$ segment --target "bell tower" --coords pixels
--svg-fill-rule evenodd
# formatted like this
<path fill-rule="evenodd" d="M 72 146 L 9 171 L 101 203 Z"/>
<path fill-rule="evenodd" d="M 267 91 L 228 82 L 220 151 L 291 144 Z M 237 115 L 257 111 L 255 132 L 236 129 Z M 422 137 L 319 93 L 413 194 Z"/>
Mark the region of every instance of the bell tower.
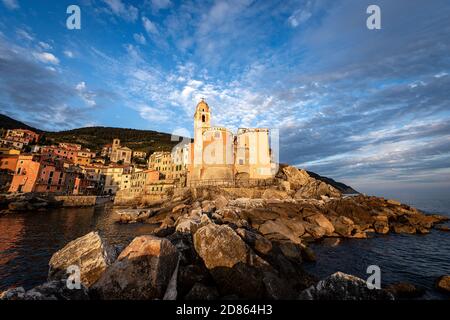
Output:
<path fill-rule="evenodd" d="M 208 105 L 202 97 L 202 100 L 197 104 L 196 109 L 194 116 L 194 166 L 201 166 L 203 162 L 203 133 L 205 129 L 210 128 L 211 124 L 210 119 L 211 121 L 210 109 Z"/>

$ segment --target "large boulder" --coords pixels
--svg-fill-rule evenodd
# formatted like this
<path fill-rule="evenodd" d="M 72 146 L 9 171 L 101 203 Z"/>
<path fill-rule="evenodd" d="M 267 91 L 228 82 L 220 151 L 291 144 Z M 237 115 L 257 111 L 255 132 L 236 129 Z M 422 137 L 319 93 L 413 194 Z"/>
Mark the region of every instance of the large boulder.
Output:
<path fill-rule="evenodd" d="M 95 296 L 101 299 L 113 300 L 111 299 L 134 300 L 162 299 L 165 293 L 170 280 L 178 263 L 179 256 L 175 247 L 169 240 L 150 236 L 139 236 L 134 239 L 122 252 L 114 264 L 110 266 L 99 280 L 93 285 L 92 290 Z"/>
<path fill-rule="evenodd" d="M 251 250 L 234 230 L 226 225 L 209 224 L 201 228 L 194 234 L 194 247 L 208 269 L 214 280 L 218 285 L 218 289 L 222 295 L 234 294 L 242 298 L 248 298 L 259 299 L 265 297 L 265 288 L 263 278 L 263 270 L 270 269 L 270 265 Z"/>
<path fill-rule="evenodd" d="M 74 265 L 80 268 L 81 283 L 88 288 L 92 286 L 101 276 L 109 265 L 113 263 L 117 255 L 113 247 L 107 244 L 100 236 L 97 232 L 92 232 L 70 242 L 63 248 L 55 253 L 51 258 L 49 264 L 49 269 L 48 280 L 55 280 L 67 278 L 67 268 Z"/>
<path fill-rule="evenodd" d="M 320 214 L 317 214 L 307 217 L 306 218 L 307 221 L 325 229 L 327 235 L 331 235 L 335 230 L 334 226 L 333 225 L 324 215 L 319 213 Z"/>
<path fill-rule="evenodd" d="M 338 217 L 331 217 L 331 221 L 335 229 L 335 232 L 341 236 L 346 237 L 351 237 L 352 233 L 355 228 L 354 222 L 351 219 L 344 216 L 340 216 Z"/>
<path fill-rule="evenodd" d="M 265 236 L 269 238 L 275 234 L 279 234 L 283 236 L 293 242 L 298 244 L 302 243 L 300 237 L 305 233 L 305 229 L 302 223 L 297 221 L 278 218 L 276 219 L 267 221 L 258 228 L 258 231 L 262 233 Z"/>
<path fill-rule="evenodd" d="M 394 300 L 394 296 L 388 291 L 380 289 L 369 289 L 367 285 L 366 281 L 357 277 L 340 272 L 336 272 L 327 278 L 318 282 L 317 284 L 301 292 L 300 297 L 301 300 Z"/>
<path fill-rule="evenodd" d="M 291 166 L 287 166 L 283 168 L 282 167 L 282 172 L 284 175 L 286 179 L 290 184 L 290 189 L 292 189 L 296 190 L 310 182 L 311 178 L 305 170 L 299 169 Z"/>

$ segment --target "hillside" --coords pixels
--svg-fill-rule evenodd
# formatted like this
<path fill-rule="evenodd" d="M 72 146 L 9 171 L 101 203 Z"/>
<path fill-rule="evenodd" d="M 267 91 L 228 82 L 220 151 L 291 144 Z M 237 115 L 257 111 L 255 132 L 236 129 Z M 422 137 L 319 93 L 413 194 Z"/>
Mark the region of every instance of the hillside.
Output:
<path fill-rule="evenodd" d="M 98 151 L 106 144 L 111 144 L 114 138 L 118 138 L 121 140 L 121 144 L 134 150 L 145 151 L 147 154 L 156 151 L 169 151 L 179 142 L 175 141 L 171 141 L 171 135 L 166 133 L 162 133 L 155 131 L 145 130 L 127 129 L 107 127 L 86 127 L 88 128 L 73 129 L 73 130 L 57 132 L 49 132 L 45 133 L 46 140 L 50 140 L 54 143 L 65 142 L 69 142 L 81 144 L 86 147 Z"/>
<path fill-rule="evenodd" d="M 343 183 L 339 182 L 327 177 L 321 176 L 313 172 L 309 171 L 306 172 L 312 177 L 316 179 L 324 182 L 334 187 L 344 194 L 358 194 L 359 192 L 355 190 L 351 187 Z"/>
<path fill-rule="evenodd" d="M 42 131 L 32 127 L 22 122 L 16 120 L 5 115 L 1 114 L 0 115 L 0 128 L 7 129 L 28 129 L 37 132 L 42 132 Z"/>
<path fill-rule="evenodd" d="M 46 132 L 29 126 L 21 122 L 4 115 L 0 114 L 0 129 L 26 129 L 45 134 L 41 143 L 46 144 L 52 144 L 62 142 L 78 143 L 94 151 L 100 151 L 105 144 L 111 144 L 114 138 L 120 138 L 121 144 L 134 150 L 147 152 L 147 154 L 157 151 L 169 151 L 179 142 L 175 141 L 171 141 L 171 135 L 166 133 L 162 133 L 155 131 L 117 128 L 107 127 L 90 127 L 57 132 Z"/>

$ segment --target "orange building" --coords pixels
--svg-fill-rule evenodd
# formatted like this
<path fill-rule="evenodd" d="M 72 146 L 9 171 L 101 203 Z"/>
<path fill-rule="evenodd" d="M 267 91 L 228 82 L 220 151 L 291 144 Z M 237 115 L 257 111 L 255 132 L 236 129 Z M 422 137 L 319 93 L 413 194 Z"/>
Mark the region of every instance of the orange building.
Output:
<path fill-rule="evenodd" d="M 39 174 L 40 162 L 32 155 L 20 155 L 18 158 L 17 164 L 14 175 L 8 192 L 33 192 L 36 181 Z"/>
<path fill-rule="evenodd" d="M 17 164 L 19 157 L 19 155 L 15 154 L 1 154 L 0 157 L 0 170 L 5 170 L 13 172 L 15 172 Z"/>

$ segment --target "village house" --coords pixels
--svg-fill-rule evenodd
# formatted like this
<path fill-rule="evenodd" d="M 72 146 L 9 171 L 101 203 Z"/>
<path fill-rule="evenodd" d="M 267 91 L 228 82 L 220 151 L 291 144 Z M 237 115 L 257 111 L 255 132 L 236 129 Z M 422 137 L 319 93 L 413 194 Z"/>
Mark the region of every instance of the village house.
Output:
<path fill-rule="evenodd" d="M 149 164 L 148 168 L 159 172 L 162 174 L 162 179 L 172 179 L 173 165 L 172 156 L 171 152 L 165 152 L 160 151 L 153 153 L 149 158 Z"/>
<path fill-rule="evenodd" d="M 145 159 L 147 154 L 145 153 L 147 152 L 141 151 L 133 151 L 132 156 L 134 158 Z"/>
<path fill-rule="evenodd" d="M 24 129 L 14 129 L 10 130 L 7 130 L 5 137 L 5 140 L 16 141 L 21 142 L 25 145 L 28 145 L 33 143 L 37 143 L 39 140 L 40 135 L 30 130 Z"/>
<path fill-rule="evenodd" d="M 18 157 L 16 167 L 13 178 L 8 192 L 28 192 L 61 193 L 69 194 L 73 193 L 75 185 L 75 180 L 77 173 L 70 164 L 63 161 L 51 161 L 43 159 L 39 156 L 26 154 L 28 155 L 21 155 Z"/>

